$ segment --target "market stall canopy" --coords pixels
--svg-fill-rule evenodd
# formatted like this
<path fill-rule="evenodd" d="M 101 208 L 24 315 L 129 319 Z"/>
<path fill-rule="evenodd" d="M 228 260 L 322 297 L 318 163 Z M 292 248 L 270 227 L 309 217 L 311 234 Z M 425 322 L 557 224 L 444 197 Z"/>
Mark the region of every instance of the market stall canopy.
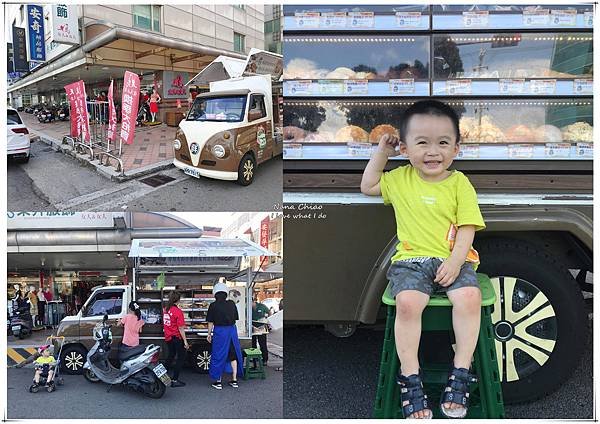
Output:
<path fill-rule="evenodd" d="M 238 59 L 222 55 L 218 57 L 187 83 L 186 86 L 191 84 L 198 85 L 207 85 L 211 82 L 253 75 L 271 75 L 273 81 L 279 81 L 282 76 L 283 65 L 282 56 L 274 53 L 254 48 L 253 47 L 250 51 L 246 60 Z"/>
<path fill-rule="evenodd" d="M 192 239 L 174 238 L 172 239 L 136 239 L 132 240 L 129 256 L 141 258 L 178 257 L 212 257 L 216 258 L 221 257 L 241 257 L 264 256 L 278 256 L 274 253 L 256 244 L 246 240 L 240 239 L 210 238 L 198 238 Z"/>

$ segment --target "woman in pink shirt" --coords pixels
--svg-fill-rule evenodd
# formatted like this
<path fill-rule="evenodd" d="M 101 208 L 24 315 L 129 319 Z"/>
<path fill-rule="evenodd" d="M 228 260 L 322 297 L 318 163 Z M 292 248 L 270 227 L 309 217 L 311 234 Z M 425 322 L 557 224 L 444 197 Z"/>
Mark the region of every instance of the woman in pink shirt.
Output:
<path fill-rule="evenodd" d="M 136 347 L 139 345 L 139 336 L 145 323 L 141 318 L 141 313 L 139 305 L 133 301 L 129 303 L 128 313 L 125 317 L 121 318 L 118 325 L 123 325 L 124 329 L 122 342 L 122 346 L 124 349 Z"/>

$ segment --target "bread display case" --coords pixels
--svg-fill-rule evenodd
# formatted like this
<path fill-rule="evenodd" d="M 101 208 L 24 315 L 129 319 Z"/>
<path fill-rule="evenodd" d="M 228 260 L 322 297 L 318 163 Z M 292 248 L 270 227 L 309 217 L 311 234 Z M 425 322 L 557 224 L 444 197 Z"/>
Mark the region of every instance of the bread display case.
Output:
<path fill-rule="evenodd" d="M 572 32 L 574 33 L 489 33 L 433 34 L 433 95 L 461 95 L 490 96 L 495 95 L 570 96 L 591 95 L 593 88 L 593 39 L 591 33 Z"/>
<path fill-rule="evenodd" d="M 284 38 L 285 47 L 283 79 L 284 97 L 327 97 L 346 96 L 351 97 L 420 96 L 429 95 L 429 70 L 430 40 L 428 36 L 410 35 L 392 35 L 388 36 L 376 35 L 334 35 L 312 36 L 302 34 Z"/>
<path fill-rule="evenodd" d="M 591 157 L 593 138 L 592 99 L 566 99 L 501 99 L 497 100 L 455 99 L 445 101 L 455 109 L 460 118 L 462 148 L 459 159 L 560 159 L 587 158 Z M 284 106 L 284 138 L 286 142 L 286 157 L 300 159 L 364 159 L 369 157 L 373 148 L 383 134 L 397 134 L 405 110 L 411 105 L 412 101 L 388 99 L 374 100 L 345 99 L 341 100 L 286 100 Z"/>
<path fill-rule="evenodd" d="M 593 152 L 593 34 L 590 28 L 592 5 L 554 5 L 546 7 L 501 5 L 473 6 L 449 5 L 423 6 L 402 6 L 403 10 L 388 6 L 317 6 L 285 5 L 284 10 L 284 159 L 298 161 L 288 169 L 323 169 L 327 160 L 367 160 L 382 133 L 397 133 L 405 109 L 418 99 L 437 98 L 455 108 L 460 117 L 462 145 L 458 160 L 514 160 L 523 159 L 590 160 Z M 351 13 L 371 14 L 374 20 L 368 33 L 350 25 L 338 28 L 322 23 L 333 13 Z M 431 29 L 398 29 L 383 24 L 383 16 L 410 12 L 431 19 Z M 312 12 L 314 21 L 298 23 Z M 337 169 L 344 169 L 342 162 L 330 162 Z M 347 169 L 357 170 L 358 164 Z M 547 21 L 541 18 L 547 11 Z"/>
<path fill-rule="evenodd" d="M 477 4 L 475 5 L 432 5 L 433 19 L 433 29 L 438 30 L 485 29 L 528 29 L 569 28 L 593 28 L 593 5 L 574 5 L 491 5 Z"/>
<path fill-rule="evenodd" d="M 413 30 L 428 30 L 430 26 L 430 8 L 426 5 L 371 5 L 367 6 L 355 5 L 348 6 L 344 5 L 285 5 L 284 10 L 284 27 L 286 31 L 337 31 L 344 30 L 361 31 L 384 30 L 392 31 Z"/>

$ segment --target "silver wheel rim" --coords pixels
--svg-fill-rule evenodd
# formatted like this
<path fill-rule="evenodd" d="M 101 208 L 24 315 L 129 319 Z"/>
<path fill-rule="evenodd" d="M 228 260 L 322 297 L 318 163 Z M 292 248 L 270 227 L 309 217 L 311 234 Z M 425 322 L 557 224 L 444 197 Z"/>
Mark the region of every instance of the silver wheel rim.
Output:
<path fill-rule="evenodd" d="M 83 359 L 83 355 L 75 351 L 74 351 L 66 353 L 64 361 L 66 368 L 71 370 L 74 371 L 78 371 L 84 364 Z"/>
<path fill-rule="evenodd" d="M 196 356 L 196 366 L 200 369 L 206 371 L 209 369 L 211 356 L 209 352 L 210 351 L 200 351 Z"/>
<path fill-rule="evenodd" d="M 557 325 L 556 314 L 549 300 L 536 286 L 525 280 L 515 277 L 501 276 L 490 279 L 497 295 L 492 318 L 500 378 L 502 382 L 513 382 L 524 378 L 539 369 L 547 362 L 555 348 L 557 337 Z"/>
<path fill-rule="evenodd" d="M 243 171 L 244 180 L 249 181 L 252 179 L 253 173 L 253 169 L 254 167 L 252 162 L 249 158 L 248 160 L 244 162 Z"/>

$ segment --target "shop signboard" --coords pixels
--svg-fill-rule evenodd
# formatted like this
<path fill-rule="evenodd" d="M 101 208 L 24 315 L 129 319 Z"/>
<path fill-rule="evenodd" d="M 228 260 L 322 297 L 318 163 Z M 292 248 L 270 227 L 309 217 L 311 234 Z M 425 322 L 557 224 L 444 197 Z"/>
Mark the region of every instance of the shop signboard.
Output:
<path fill-rule="evenodd" d="M 114 104 L 113 92 L 114 82 L 112 79 L 108 91 L 108 99 L 109 119 L 109 123 L 107 131 L 107 138 L 111 141 L 115 141 L 117 119 L 116 112 Z"/>
<path fill-rule="evenodd" d="M 185 84 L 189 79 L 187 72 L 181 72 L 165 71 L 163 74 L 163 98 L 168 99 L 187 99 L 187 88 Z"/>
<path fill-rule="evenodd" d="M 14 72 L 13 58 L 13 47 L 12 43 L 7 43 L 7 70 L 8 74 L 10 74 Z"/>
<path fill-rule="evenodd" d="M 56 4 L 51 5 L 52 11 L 52 26 L 51 41 L 62 44 L 69 44 L 76 45 L 80 43 L 78 23 L 77 5 Z"/>
<path fill-rule="evenodd" d="M 26 29 L 14 26 L 13 25 L 12 32 L 13 36 L 14 66 L 14 72 L 29 72 L 29 66 L 27 57 L 26 34 Z"/>
<path fill-rule="evenodd" d="M 72 112 L 70 115 L 71 127 L 71 137 L 77 137 L 81 136 L 81 140 L 86 141 L 90 141 L 90 135 L 88 111 L 87 112 L 85 85 L 83 80 L 65 86 L 65 88 Z"/>
<path fill-rule="evenodd" d="M 264 249 L 268 249 L 269 235 L 269 224 L 270 220 L 269 216 L 267 216 L 261 221 L 260 230 L 260 246 L 264 248 Z M 267 256 L 261 256 L 260 260 L 262 264 L 266 257 Z M 269 264 L 265 262 L 266 263 L 263 265 L 263 269 Z"/>
<path fill-rule="evenodd" d="M 67 229 L 90 228 L 113 228 L 115 225 L 114 218 L 120 217 L 125 218 L 125 212 L 7 212 L 7 230 L 46 229 Z"/>
<path fill-rule="evenodd" d="M 44 24 L 43 8 L 41 6 L 33 5 L 27 5 L 27 13 L 29 48 L 29 57 L 31 61 L 37 61 L 44 62 L 46 59 L 45 53 Z"/>
<path fill-rule="evenodd" d="M 140 91 L 140 80 L 137 74 L 129 71 L 125 72 L 122 94 L 122 116 L 120 137 L 122 142 L 126 144 L 132 144 L 134 138 Z"/>

